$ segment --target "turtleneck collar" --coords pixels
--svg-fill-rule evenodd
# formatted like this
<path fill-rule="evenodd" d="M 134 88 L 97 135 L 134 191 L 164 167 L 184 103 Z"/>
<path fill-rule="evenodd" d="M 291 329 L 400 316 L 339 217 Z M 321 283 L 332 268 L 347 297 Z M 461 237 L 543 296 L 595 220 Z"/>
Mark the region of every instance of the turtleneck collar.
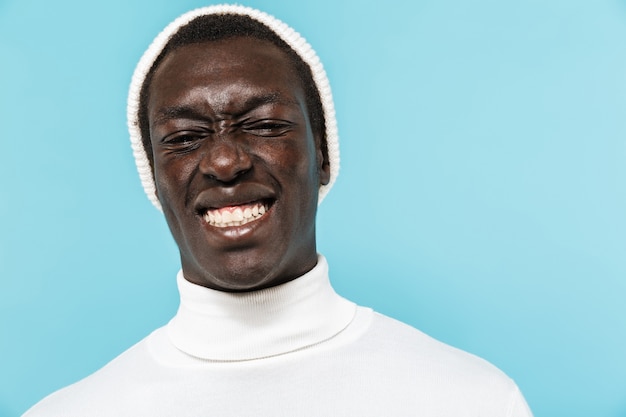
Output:
<path fill-rule="evenodd" d="M 330 284 L 328 276 L 328 265 L 323 255 L 318 255 L 318 263 L 311 271 L 296 279 L 281 285 L 257 291 L 241 293 L 231 293 L 214 290 L 191 283 L 184 278 L 182 271 L 178 273 L 177 281 L 181 299 L 179 310 L 167 327 L 170 340 L 181 351 L 198 358 L 217 361 L 241 361 L 266 358 L 304 349 L 332 338 L 348 326 L 354 317 L 357 305 L 336 294 Z"/>

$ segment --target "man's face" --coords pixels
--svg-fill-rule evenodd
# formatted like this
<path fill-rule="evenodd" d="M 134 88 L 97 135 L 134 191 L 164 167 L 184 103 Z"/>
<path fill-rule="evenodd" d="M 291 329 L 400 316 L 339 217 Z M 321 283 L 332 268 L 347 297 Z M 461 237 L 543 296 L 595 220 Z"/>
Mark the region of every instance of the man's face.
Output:
<path fill-rule="evenodd" d="M 251 38 L 238 38 L 187 45 L 169 53 L 156 70 L 149 89 L 148 116 L 154 160 L 154 173 L 158 196 L 171 231 L 179 247 L 184 275 L 187 280 L 211 288 L 228 291 L 243 291 L 263 288 L 289 281 L 310 270 L 316 263 L 315 218 L 319 185 L 328 183 L 329 171 L 310 125 L 302 86 L 294 68 L 281 50 L 269 42 Z"/>

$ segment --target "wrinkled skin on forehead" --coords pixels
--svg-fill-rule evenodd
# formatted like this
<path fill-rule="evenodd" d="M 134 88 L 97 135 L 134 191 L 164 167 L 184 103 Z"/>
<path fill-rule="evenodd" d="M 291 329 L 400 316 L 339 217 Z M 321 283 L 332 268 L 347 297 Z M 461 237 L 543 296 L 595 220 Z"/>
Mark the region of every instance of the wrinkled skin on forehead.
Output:
<path fill-rule="evenodd" d="M 249 291 L 281 284 L 308 272 L 317 262 L 315 239 L 315 219 L 319 186 L 329 182 L 329 167 L 320 146 L 321 138 L 315 136 L 311 128 L 302 85 L 291 63 L 280 49 L 269 42 L 252 38 L 239 37 L 219 41 L 190 44 L 174 50 L 160 63 L 151 82 L 147 107 L 157 192 L 169 227 L 179 247 L 184 277 L 197 284 L 224 291 Z"/>

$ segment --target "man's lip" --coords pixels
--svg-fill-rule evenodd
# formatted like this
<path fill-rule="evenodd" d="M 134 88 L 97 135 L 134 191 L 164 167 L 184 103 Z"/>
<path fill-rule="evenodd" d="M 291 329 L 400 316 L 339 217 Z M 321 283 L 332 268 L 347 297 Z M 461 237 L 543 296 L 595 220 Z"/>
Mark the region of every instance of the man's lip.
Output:
<path fill-rule="evenodd" d="M 203 191 L 199 193 L 194 202 L 194 210 L 198 215 L 203 215 L 209 210 L 240 206 L 258 202 L 272 204 L 276 199 L 276 194 L 272 188 L 262 184 L 252 184 L 248 183 L 229 187 L 214 187 Z"/>

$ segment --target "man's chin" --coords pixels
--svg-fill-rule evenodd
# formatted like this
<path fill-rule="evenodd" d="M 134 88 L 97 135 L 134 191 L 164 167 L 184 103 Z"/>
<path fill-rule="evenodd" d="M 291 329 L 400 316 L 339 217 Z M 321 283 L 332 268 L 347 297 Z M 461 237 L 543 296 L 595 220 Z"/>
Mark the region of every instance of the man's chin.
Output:
<path fill-rule="evenodd" d="M 209 275 L 207 274 L 200 278 L 193 274 L 186 273 L 183 267 L 183 274 L 187 280 L 195 284 L 216 290 L 226 292 L 247 292 L 260 290 L 278 285 L 288 281 L 291 279 L 285 279 L 273 278 L 267 272 L 258 270 L 241 270 L 235 271 L 231 270 L 225 271 L 216 271 Z"/>
<path fill-rule="evenodd" d="M 183 276 L 192 283 L 216 290 L 228 292 L 245 292 L 259 290 L 279 285 L 290 281 L 304 274 L 314 267 L 317 261 L 317 254 L 314 247 L 307 251 L 307 255 L 295 257 L 289 262 L 286 256 L 275 257 L 276 244 L 268 252 L 259 247 L 255 247 L 244 250 L 225 252 L 207 258 L 201 264 L 196 258 L 195 262 L 186 262 L 183 258 Z M 198 265 L 206 265 L 205 269 Z"/>

